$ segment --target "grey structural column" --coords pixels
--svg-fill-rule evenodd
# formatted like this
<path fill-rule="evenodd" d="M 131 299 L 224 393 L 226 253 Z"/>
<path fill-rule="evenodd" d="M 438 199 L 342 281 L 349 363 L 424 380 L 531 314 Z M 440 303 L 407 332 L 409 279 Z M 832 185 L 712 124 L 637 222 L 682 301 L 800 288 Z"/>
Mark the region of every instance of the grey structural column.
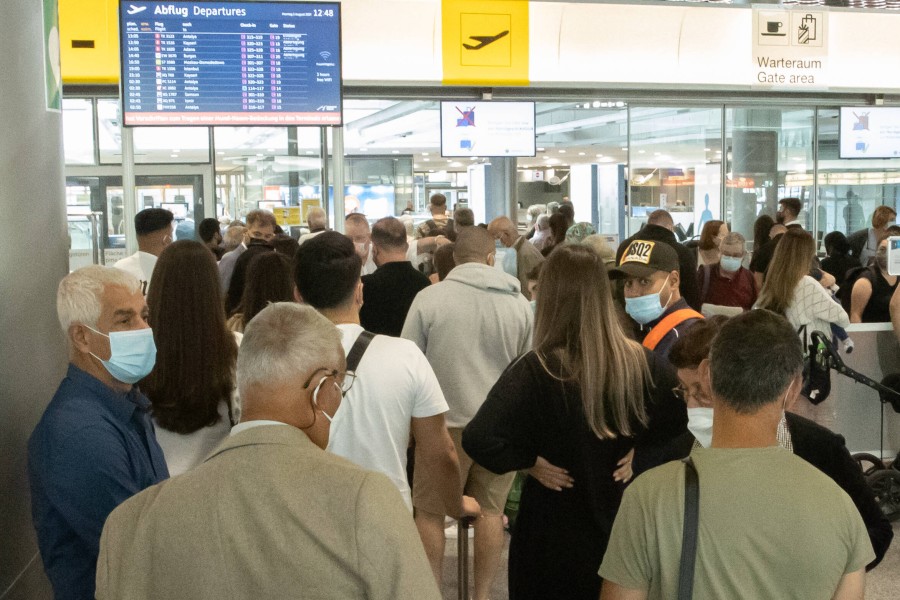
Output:
<path fill-rule="evenodd" d="M 26 471 L 26 446 L 28 438 L 64 373 L 66 362 L 65 340 L 57 320 L 55 305 L 56 287 L 68 268 L 68 240 L 66 227 L 61 113 L 48 109 L 48 90 L 52 99 L 58 88 L 58 63 L 47 67 L 45 39 L 50 39 L 50 53 L 58 56 L 59 38 L 57 31 L 45 36 L 44 7 L 55 24 L 56 0 L 4 0 L 0 20 L 0 56 L 4 56 L 3 83 L 0 87 L 0 280 L 0 458 L 0 478 L 3 482 L 0 497 L 0 598 L 44 599 L 52 597 L 38 554 L 31 518 L 29 489 Z"/>
<path fill-rule="evenodd" d="M 756 188 L 765 187 L 765 196 L 761 199 L 752 194 L 744 194 L 740 188 L 729 188 L 732 198 L 732 229 L 743 233 L 748 239 L 752 238 L 754 222 L 758 214 L 757 203 L 763 202 L 762 212 L 774 216 L 777 209 L 778 179 L 778 157 L 779 145 L 778 138 L 782 124 L 782 114 L 779 109 L 759 108 L 734 109 L 733 116 L 731 174 L 734 178 L 749 177 L 757 181 Z"/>
<path fill-rule="evenodd" d="M 485 187 L 486 191 L 485 210 L 486 224 L 498 216 L 507 216 L 516 223 L 518 211 L 517 196 L 517 158 L 500 157 L 490 159 L 490 166 L 486 171 L 486 178 Z"/>

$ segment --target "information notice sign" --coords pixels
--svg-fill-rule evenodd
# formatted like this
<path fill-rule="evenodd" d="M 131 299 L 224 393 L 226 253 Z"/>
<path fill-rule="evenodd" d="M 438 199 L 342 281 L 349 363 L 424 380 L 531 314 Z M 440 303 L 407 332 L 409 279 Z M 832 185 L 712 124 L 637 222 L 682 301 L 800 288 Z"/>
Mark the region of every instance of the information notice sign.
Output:
<path fill-rule="evenodd" d="M 123 1 L 120 5 L 120 39 L 122 74 L 123 121 L 126 126 L 221 125 L 341 125 L 340 3 L 321 2 L 157 2 Z"/>
<path fill-rule="evenodd" d="M 753 9 L 752 86 L 759 87 L 790 89 L 824 89 L 828 87 L 828 72 L 827 68 L 828 48 L 827 42 L 829 13 L 820 7 L 814 9 L 779 9 L 767 6 Z"/>

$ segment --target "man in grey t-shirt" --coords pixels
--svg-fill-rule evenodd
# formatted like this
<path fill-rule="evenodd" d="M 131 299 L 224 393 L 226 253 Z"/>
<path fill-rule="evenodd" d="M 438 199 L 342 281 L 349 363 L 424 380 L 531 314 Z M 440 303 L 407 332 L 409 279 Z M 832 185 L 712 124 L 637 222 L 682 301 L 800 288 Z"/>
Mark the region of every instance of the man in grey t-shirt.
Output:
<path fill-rule="evenodd" d="M 802 350 L 796 334 L 785 318 L 764 310 L 752 310 L 725 324 L 712 346 L 709 359 L 700 364 L 700 380 L 709 382 L 714 412 L 712 447 L 691 452 L 699 480 L 699 527 L 693 593 L 694 600 L 730 598 L 802 598 L 810 600 L 847 600 L 864 598 L 866 565 L 875 557 L 863 521 L 849 497 L 830 478 L 777 444 L 776 431 L 785 409 L 796 399 L 801 386 Z M 612 531 L 610 542 L 599 572 L 604 581 L 600 600 L 676 599 L 677 595 L 683 530 L 685 465 L 674 461 L 643 474 L 626 492 Z"/>

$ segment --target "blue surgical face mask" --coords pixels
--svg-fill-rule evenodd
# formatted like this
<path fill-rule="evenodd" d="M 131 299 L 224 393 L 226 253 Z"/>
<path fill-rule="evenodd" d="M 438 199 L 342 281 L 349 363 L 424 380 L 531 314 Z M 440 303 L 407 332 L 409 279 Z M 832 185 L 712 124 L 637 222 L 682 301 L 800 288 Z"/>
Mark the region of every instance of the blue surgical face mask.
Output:
<path fill-rule="evenodd" d="M 109 338 L 111 354 L 109 360 L 103 360 L 91 353 L 104 367 L 114 379 L 129 384 L 135 384 L 149 374 L 155 365 L 156 349 L 152 329 L 148 328 L 136 330 L 111 332 L 107 335 L 88 326 L 92 331 Z"/>
<path fill-rule="evenodd" d="M 536 305 L 537 301 L 535 300 L 531 300 L 530 303 L 533 313 L 536 312 Z"/>
<path fill-rule="evenodd" d="M 739 258 L 727 256 L 722 256 L 720 260 L 720 266 L 722 270 L 729 273 L 733 273 L 738 271 L 742 265 L 742 258 Z"/>
<path fill-rule="evenodd" d="M 626 311 L 638 324 L 645 325 L 659 318 L 665 312 L 665 307 L 661 301 L 661 293 L 666 288 L 669 278 L 668 275 L 660 291 L 635 298 L 625 298 L 626 307 Z"/>

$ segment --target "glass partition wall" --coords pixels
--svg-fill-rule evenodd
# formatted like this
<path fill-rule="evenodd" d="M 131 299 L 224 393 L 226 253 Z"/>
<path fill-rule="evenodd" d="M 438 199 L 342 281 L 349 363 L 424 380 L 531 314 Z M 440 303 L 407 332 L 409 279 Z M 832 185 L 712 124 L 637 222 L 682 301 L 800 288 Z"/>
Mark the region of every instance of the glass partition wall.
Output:
<path fill-rule="evenodd" d="M 830 230 L 850 232 L 866 227 L 876 206 L 883 203 L 896 207 L 900 201 L 900 160 L 843 160 L 838 157 L 838 108 L 831 106 L 788 106 L 730 103 L 687 106 L 679 102 L 655 103 L 588 95 L 580 100 L 536 101 L 536 156 L 517 159 L 517 198 L 520 224 L 525 222 L 528 206 L 569 199 L 575 204 L 577 221 L 591 221 L 599 232 L 620 238 L 639 230 L 649 213 L 661 207 L 671 212 L 683 239 L 697 237 L 704 221 L 723 218 L 752 242 L 753 223 L 760 214 L 775 215 L 778 199 L 793 195 L 803 201 L 802 223 L 820 239 Z M 251 209 L 327 204 L 334 192 L 330 183 L 323 186 L 323 175 L 331 180 L 330 129 L 316 128 L 216 127 L 210 128 L 138 128 L 134 129 L 136 174 L 153 177 L 140 189 L 142 205 L 185 204 L 189 213 L 205 188 L 215 197 L 216 215 L 223 221 L 242 217 Z M 444 192 L 452 206 L 470 199 L 469 175 L 490 157 L 450 158 L 441 157 L 439 100 L 345 99 L 344 160 L 346 206 L 375 219 L 386 215 L 423 214 L 431 193 Z M 70 184 L 66 199 L 74 214 L 105 207 L 108 236 L 120 235 L 121 184 L 108 177 L 121 176 L 121 139 L 116 98 L 74 97 L 64 100 L 65 153 Z M 211 172 L 208 187 L 184 184 L 196 171 Z M 212 212 L 208 202 L 201 207 L 205 217 Z M 108 176 L 98 182 L 84 177 Z M 164 182 L 169 170 L 173 181 Z"/>

